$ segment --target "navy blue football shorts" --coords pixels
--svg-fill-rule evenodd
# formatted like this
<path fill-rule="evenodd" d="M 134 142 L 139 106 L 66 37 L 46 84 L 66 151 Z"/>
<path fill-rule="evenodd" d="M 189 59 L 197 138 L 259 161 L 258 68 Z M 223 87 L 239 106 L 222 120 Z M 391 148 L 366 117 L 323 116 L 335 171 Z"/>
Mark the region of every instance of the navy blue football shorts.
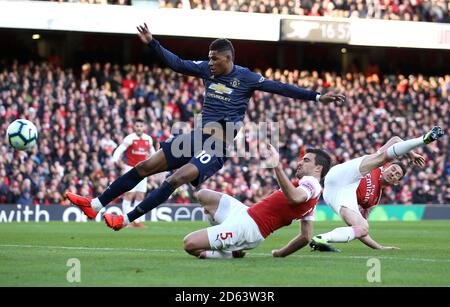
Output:
<path fill-rule="evenodd" d="M 226 143 L 219 139 L 213 137 L 209 134 L 202 133 L 202 130 L 194 130 L 189 133 L 181 134 L 169 139 L 166 141 L 161 143 L 161 149 L 163 150 L 168 166 L 168 170 L 172 170 L 177 169 L 186 164 L 190 163 L 196 166 L 199 172 L 199 176 L 191 182 L 192 185 L 197 186 L 204 182 L 222 168 L 227 159 L 226 150 Z"/>

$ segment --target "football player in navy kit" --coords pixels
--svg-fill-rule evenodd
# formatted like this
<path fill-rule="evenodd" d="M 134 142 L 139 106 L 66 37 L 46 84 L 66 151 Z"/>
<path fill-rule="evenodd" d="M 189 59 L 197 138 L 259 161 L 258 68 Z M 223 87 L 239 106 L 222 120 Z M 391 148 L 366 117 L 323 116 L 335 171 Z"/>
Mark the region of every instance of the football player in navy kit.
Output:
<path fill-rule="evenodd" d="M 101 209 L 117 197 L 130 190 L 144 178 L 164 171 L 177 170 L 164 181 L 160 188 L 154 190 L 132 211 L 125 215 L 104 214 L 104 218 L 107 225 L 115 230 L 119 230 L 167 200 L 177 187 L 187 183 L 197 186 L 213 175 L 222 168 L 227 159 L 227 144 L 231 143 L 237 132 L 239 124 L 243 122 L 248 102 L 254 91 L 259 90 L 297 99 L 315 101 L 324 103 L 344 101 L 345 97 L 341 94 L 329 93 L 324 94 L 268 79 L 243 67 L 234 64 L 235 49 L 228 39 L 217 39 L 211 43 L 209 48 L 208 61 L 196 61 L 184 60 L 166 49 L 153 37 L 146 24 L 137 27 L 138 35 L 142 42 L 148 45 L 166 65 L 175 71 L 183 74 L 202 78 L 205 86 L 205 94 L 201 116 L 201 125 L 189 133 L 181 134 L 161 144 L 161 149 L 117 179 L 99 196 L 93 199 L 69 193 L 68 197 L 71 202 L 79 207 L 90 218 L 94 218 Z"/>

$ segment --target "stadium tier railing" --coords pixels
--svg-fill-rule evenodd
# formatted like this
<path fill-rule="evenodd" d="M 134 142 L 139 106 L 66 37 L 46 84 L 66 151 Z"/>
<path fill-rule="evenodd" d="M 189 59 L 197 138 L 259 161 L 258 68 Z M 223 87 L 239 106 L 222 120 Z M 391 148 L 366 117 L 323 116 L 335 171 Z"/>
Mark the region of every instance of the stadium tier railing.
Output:
<path fill-rule="evenodd" d="M 75 31 L 105 33 L 135 34 L 137 24 L 144 22 L 150 23 L 153 34 L 186 37 L 226 37 L 232 39 L 267 41 L 289 40 L 336 43 L 355 45 L 438 49 L 450 49 L 450 24 L 438 23 L 383 20 L 351 18 L 338 18 L 234 12 L 181 9 L 160 9 L 152 7 L 108 5 L 87 5 L 80 3 L 64 3 L 33 1 L 8 1 L 0 0 L 0 28 Z"/>

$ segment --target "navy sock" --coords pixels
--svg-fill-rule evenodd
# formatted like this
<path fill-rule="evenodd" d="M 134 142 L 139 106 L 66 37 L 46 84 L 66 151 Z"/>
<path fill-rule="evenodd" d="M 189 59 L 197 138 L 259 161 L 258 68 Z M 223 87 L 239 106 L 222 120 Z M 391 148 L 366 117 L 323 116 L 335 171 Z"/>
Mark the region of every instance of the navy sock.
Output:
<path fill-rule="evenodd" d="M 137 171 L 136 168 L 132 168 L 132 169 L 123 175 L 118 178 L 108 186 L 108 187 L 98 198 L 103 206 L 107 205 L 117 197 L 130 190 L 134 188 L 144 177 L 141 177 Z"/>
<path fill-rule="evenodd" d="M 166 181 L 164 181 L 162 185 L 157 189 L 152 192 L 133 210 L 127 214 L 130 222 L 135 220 L 159 205 L 166 201 L 175 190 L 176 189 L 173 185 Z"/>

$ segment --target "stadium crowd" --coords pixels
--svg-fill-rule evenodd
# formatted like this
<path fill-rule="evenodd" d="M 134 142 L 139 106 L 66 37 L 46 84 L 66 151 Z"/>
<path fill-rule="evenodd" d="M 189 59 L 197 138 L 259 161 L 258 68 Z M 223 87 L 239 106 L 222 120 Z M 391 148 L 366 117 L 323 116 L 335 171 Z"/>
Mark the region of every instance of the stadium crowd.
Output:
<path fill-rule="evenodd" d="M 449 14 L 450 6 L 450 2 L 445 0 L 433 0 L 429 1 L 419 0 L 240 0 L 236 1 L 232 0 L 190 0 L 190 8 L 195 9 L 231 11 L 260 13 L 283 14 L 306 16 L 324 16 L 346 18 L 350 17 L 392 20 L 422 21 L 437 22 L 450 22 Z M 183 1 L 175 0 L 160 0 L 160 7 L 169 7 L 182 8 L 184 4 Z"/>
<path fill-rule="evenodd" d="M 211 10 L 264 13 L 306 16 L 323 16 L 345 18 L 353 17 L 392 20 L 419 21 L 436 22 L 446 23 L 450 22 L 450 1 L 446 0 L 329 0 L 215 0 L 159 0 L 159 7 L 164 8 L 177 8 Z M 132 0 L 41 0 L 41 1 L 64 2 L 74 2 L 96 4 L 132 5 Z"/>
<path fill-rule="evenodd" d="M 102 4 L 125 5 L 131 5 L 131 0 L 39 0 L 42 1 L 61 2 L 79 3 L 94 4 Z"/>
<path fill-rule="evenodd" d="M 63 194 L 70 191 L 86 195 L 95 195 L 104 190 L 109 183 L 121 172 L 111 161 L 112 152 L 125 136 L 132 132 L 133 118 L 140 117 L 148 123 L 148 131 L 157 146 L 172 135 L 172 126 L 190 129 L 202 106 L 203 85 L 199 79 L 180 75 L 168 69 L 142 65 L 85 64 L 77 74 L 74 69 L 54 67 L 47 62 L 21 64 L 0 65 L 0 128 L 5 132 L 9 123 L 18 118 L 26 118 L 35 123 L 39 130 L 39 143 L 29 153 L 12 151 L 4 137 L 0 145 L 0 203 L 41 204 L 66 204 Z M 298 155 L 309 146 L 324 148 L 330 152 L 337 163 L 374 151 L 394 135 L 405 138 L 417 137 L 434 125 L 450 127 L 450 105 L 449 101 L 450 75 L 428 77 L 420 75 L 387 75 L 356 73 L 337 74 L 328 72 L 268 69 L 260 73 L 267 77 L 323 92 L 331 89 L 342 92 L 348 97 L 344 104 L 321 104 L 294 100 L 257 91 L 250 101 L 243 135 L 247 156 L 243 155 L 243 147 L 239 148 L 240 155 L 230 159 L 219 173 L 204 183 L 203 187 L 228 193 L 248 204 L 252 204 L 275 188 L 277 184 L 272 170 L 264 168 L 256 132 L 259 122 L 278 122 L 280 151 L 289 177 L 294 176 Z M 381 202 L 391 204 L 433 203 L 450 204 L 450 150 L 448 134 L 441 141 L 421 149 L 427 160 L 425 169 L 410 168 L 402 184 L 391 189 L 386 189 Z M 169 201 L 179 203 L 196 202 L 194 189 L 186 185 L 179 188 Z M 149 191 L 160 185 L 167 173 L 148 179 Z"/>

